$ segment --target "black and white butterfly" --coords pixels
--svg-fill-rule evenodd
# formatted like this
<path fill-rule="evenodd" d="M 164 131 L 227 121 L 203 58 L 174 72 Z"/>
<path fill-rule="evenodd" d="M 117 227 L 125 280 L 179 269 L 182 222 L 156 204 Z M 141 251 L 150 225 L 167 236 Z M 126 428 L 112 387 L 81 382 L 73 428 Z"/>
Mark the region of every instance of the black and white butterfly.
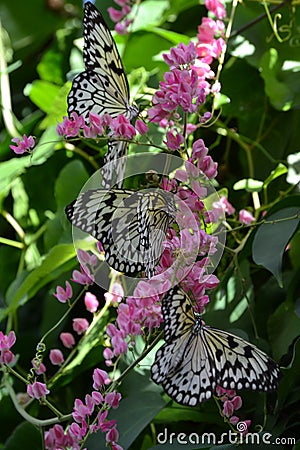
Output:
<path fill-rule="evenodd" d="M 82 192 L 75 201 L 66 207 L 66 214 L 71 223 L 83 231 L 90 234 L 102 243 L 107 263 L 117 271 L 130 275 L 144 271 L 149 278 L 155 274 L 155 268 L 160 258 L 162 251 L 162 244 L 166 237 L 167 230 L 172 220 L 175 209 L 172 194 L 159 190 L 135 191 L 120 189 L 112 189 L 108 191 L 99 189 Z"/>
<path fill-rule="evenodd" d="M 221 330 L 205 325 L 200 316 L 194 313 L 192 303 L 186 294 L 177 287 L 168 292 L 162 301 L 162 310 L 164 321 L 165 344 L 157 352 L 151 370 L 152 380 L 163 387 L 164 391 L 175 401 L 184 405 L 194 406 L 209 399 L 215 394 L 217 386 L 232 390 L 239 390 L 244 389 L 269 392 L 277 388 L 281 375 L 279 368 L 276 362 L 255 346 L 239 337 Z"/>
<path fill-rule="evenodd" d="M 137 106 L 129 103 L 130 97 L 128 81 L 118 50 L 110 31 L 101 14 L 91 2 L 86 2 L 84 9 L 84 45 L 83 56 L 86 70 L 74 78 L 71 90 L 68 96 L 68 114 L 75 112 L 83 117 L 88 124 L 90 111 L 101 116 L 107 113 L 114 118 L 122 114 L 129 120 L 135 118 L 139 112 Z M 104 164 L 113 161 L 114 163 L 103 169 L 103 187 L 108 188 L 116 181 L 121 185 L 125 168 L 117 164 L 117 158 L 126 155 L 128 143 L 123 141 L 108 140 L 108 151 L 105 157 Z"/>

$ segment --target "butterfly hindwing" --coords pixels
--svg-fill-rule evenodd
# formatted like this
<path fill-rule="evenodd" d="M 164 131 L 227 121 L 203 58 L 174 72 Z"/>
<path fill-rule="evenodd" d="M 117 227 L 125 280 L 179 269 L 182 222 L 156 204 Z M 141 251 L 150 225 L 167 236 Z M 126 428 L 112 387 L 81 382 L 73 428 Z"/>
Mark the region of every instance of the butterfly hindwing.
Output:
<path fill-rule="evenodd" d="M 155 275 L 155 267 L 159 260 L 162 250 L 162 243 L 165 238 L 170 219 L 167 202 L 163 210 L 159 209 L 151 211 L 152 220 L 147 221 L 147 226 L 143 227 L 143 236 L 140 232 L 141 228 L 138 207 L 144 195 L 142 191 L 133 191 L 121 189 L 112 189 L 108 191 L 101 189 L 95 189 L 81 193 L 77 199 L 66 208 L 66 216 L 72 224 L 83 231 L 90 234 L 102 243 L 105 253 L 106 262 L 116 270 L 131 275 L 145 270 L 147 277 Z M 159 201 L 151 200 L 151 204 L 161 205 L 166 199 L 161 193 L 153 191 L 152 198 L 161 197 Z M 157 238 L 153 240 L 153 232 L 156 237 L 156 226 L 161 226 Z M 156 214 L 165 216 L 165 220 L 155 220 Z M 144 241 L 151 244 L 147 247 L 143 246 Z"/>
<path fill-rule="evenodd" d="M 166 393 L 177 402 L 185 405 L 194 406 L 210 398 L 214 395 L 217 386 L 235 390 L 246 389 L 269 392 L 277 388 L 280 378 L 279 365 L 258 348 L 239 337 L 218 329 L 206 326 L 198 315 L 194 315 L 192 304 L 188 296 L 175 287 L 162 299 L 162 310 L 165 326 L 165 344 L 158 350 L 151 371 L 152 380 L 161 385 Z"/>

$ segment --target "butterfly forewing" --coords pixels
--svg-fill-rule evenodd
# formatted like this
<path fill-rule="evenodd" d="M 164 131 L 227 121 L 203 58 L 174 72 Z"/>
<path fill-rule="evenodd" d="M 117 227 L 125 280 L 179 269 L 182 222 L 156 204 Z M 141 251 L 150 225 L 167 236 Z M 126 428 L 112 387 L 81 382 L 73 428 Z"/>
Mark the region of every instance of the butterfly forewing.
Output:
<path fill-rule="evenodd" d="M 210 398 L 214 395 L 217 386 L 233 390 L 248 389 L 268 392 L 276 389 L 280 379 L 280 371 L 277 363 L 256 347 L 241 338 L 221 330 L 210 327 L 204 324 L 199 316 L 194 314 L 190 299 L 177 288 L 173 288 L 162 300 L 162 310 L 165 326 L 165 343 L 157 352 L 154 363 L 151 369 L 152 380 L 162 385 L 166 393 L 177 402 L 185 405 L 194 406 Z"/>
<path fill-rule="evenodd" d="M 78 75 L 74 78 L 71 90 L 68 96 L 68 112 L 69 116 L 74 112 L 83 117 L 87 125 L 89 122 L 89 115 L 91 112 L 101 116 L 108 113 L 113 119 L 122 114 L 130 121 L 138 115 L 138 109 L 136 105 L 130 105 L 129 100 L 129 89 L 127 77 L 116 45 L 108 28 L 101 14 L 91 2 L 86 2 L 84 12 L 84 50 L 83 55 L 86 70 Z M 109 177 L 109 172 L 116 175 L 117 180 L 124 176 L 123 168 L 119 168 L 117 159 L 122 156 L 126 156 L 127 152 L 128 144 L 110 140 L 108 147 L 108 151 L 109 155 L 106 159 L 112 162 L 110 170 L 103 170 L 103 187 L 110 187 L 114 184 Z M 119 188 L 122 183 L 117 184 Z"/>
<path fill-rule="evenodd" d="M 111 85 L 112 91 L 121 92 L 123 97 L 123 105 L 129 101 L 129 89 L 127 77 L 116 45 L 110 31 L 105 22 L 101 14 L 91 2 L 85 3 L 84 26 L 84 60 L 86 68 L 95 72 L 99 75 L 101 79 L 105 80 L 104 83 Z"/>

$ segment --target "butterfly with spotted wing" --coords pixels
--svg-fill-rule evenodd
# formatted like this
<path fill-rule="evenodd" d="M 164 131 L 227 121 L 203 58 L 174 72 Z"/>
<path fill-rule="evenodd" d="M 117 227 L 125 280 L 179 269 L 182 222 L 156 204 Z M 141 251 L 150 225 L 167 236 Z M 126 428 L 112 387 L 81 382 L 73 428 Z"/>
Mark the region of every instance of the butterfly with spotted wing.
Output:
<path fill-rule="evenodd" d="M 129 120 L 135 119 L 139 112 L 137 106 L 129 103 L 130 97 L 128 81 L 118 50 L 110 31 L 101 14 L 93 4 L 87 1 L 84 8 L 84 46 L 83 55 L 85 67 L 85 71 L 76 76 L 73 81 L 71 90 L 68 96 L 68 115 L 74 112 L 84 117 L 87 124 L 89 120 L 89 114 L 92 112 L 101 116 L 107 113 L 113 118 L 122 114 Z M 105 156 L 102 172 L 102 184 L 104 188 L 109 188 L 115 184 L 121 187 L 125 169 L 123 165 L 118 164 L 118 158 L 127 155 L 128 142 L 108 139 L 108 151 Z"/>
<path fill-rule="evenodd" d="M 116 270 L 129 275 L 145 271 L 147 278 L 155 275 L 155 267 L 159 260 L 162 252 L 162 244 L 166 237 L 166 233 L 175 212 L 173 197 L 170 193 L 160 190 L 134 191 L 122 189 L 112 189 L 108 191 L 100 189 L 95 189 L 81 193 L 76 200 L 66 207 L 66 215 L 70 222 L 79 229 L 93 236 L 100 241 L 105 252 L 105 258 L 108 264 Z"/>
<path fill-rule="evenodd" d="M 255 346 L 239 337 L 224 331 L 205 325 L 199 314 L 194 313 L 192 303 L 186 294 L 177 287 L 169 291 L 162 301 L 162 312 L 164 320 L 164 331 L 165 343 L 157 352 L 151 370 L 151 377 L 154 382 L 161 385 L 166 393 L 179 404 L 194 406 L 209 399 L 215 394 L 217 385 L 227 389 L 239 390 L 244 389 L 269 392 L 277 388 L 281 375 L 279 368 L 276 362 Z"/>

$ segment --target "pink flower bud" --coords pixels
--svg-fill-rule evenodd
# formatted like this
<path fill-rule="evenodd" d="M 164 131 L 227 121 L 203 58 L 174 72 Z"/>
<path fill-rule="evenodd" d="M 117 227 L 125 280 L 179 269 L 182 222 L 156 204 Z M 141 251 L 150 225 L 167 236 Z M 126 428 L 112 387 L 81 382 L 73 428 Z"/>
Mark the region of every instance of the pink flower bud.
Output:
<path fill-rule="evenodd" d="M 50 352 L 49 356 L 50 360 L 53 365 L 60 365 L 64 362 L 64 358 L 62 353 L 61 350 L 57 349 L 52 349 Z"/>
<path fill-rule="evenodd" d="M 75 340 L 72 334 L 67 332 L 63 332 L 60 334 L 60 338 L 63 344 L 66 348 L 72 348 L 75 344 Z"/>
<path fill-rule="evenodd" d="M 89 326 L 89 322 L 84 318 L 77 318 L 73 319 L 73 328 L 75 332 L 79 335 L 83 334 L 87 329 Z"/>
<path fill-rule="evenodd" d="M 85 305 L 87 310 L 92 313 L 96 312 L 98 308 L 99 304 L 99 303 L 96 296 L 93 294 L 89 292 L 86 292 L 84 300 Z"/>
<path fill-rule="evenodd" d="M 243 224 L 247 225 L 251 224 L 251 222 L 255 221 L 255 219 L 252 214 L 248 211 L 244 209 L 243 209 L 239 211 L 239 221 Z"/>

